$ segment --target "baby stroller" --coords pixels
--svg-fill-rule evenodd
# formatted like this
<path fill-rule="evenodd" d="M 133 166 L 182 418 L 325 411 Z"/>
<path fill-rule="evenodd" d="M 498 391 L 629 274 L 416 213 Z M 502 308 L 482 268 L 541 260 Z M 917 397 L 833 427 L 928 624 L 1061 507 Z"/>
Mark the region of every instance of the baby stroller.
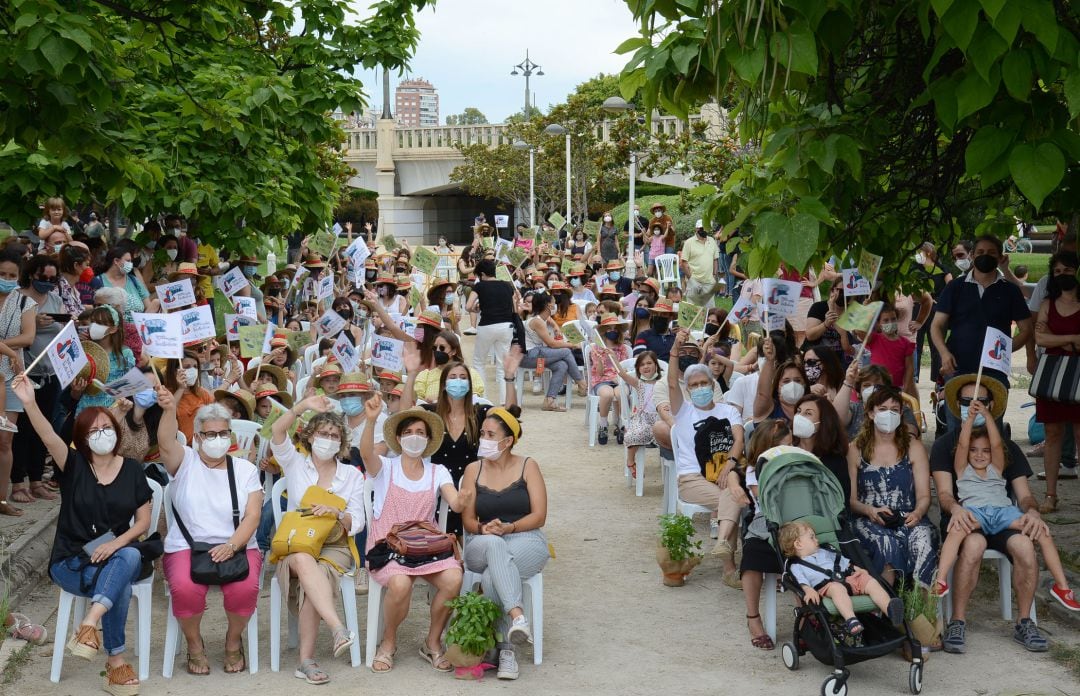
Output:
<path fill-rule="evenodd" d="M 876 575 L 858 541 L 841 521 L 843 510 L 843 491 L 833 475 L 814 455 L 796 447 L 779 446 L 764 452 L 756 468 L 759 484 L 758 500 L 767 523 L 772 545 L 777 551 L 784 569 L 782 580 L 784 589 L 792 591 L 802 601 L 804 593 L 790 573 L 790 564 L 780 553 L 779 530 L 784 523 L 803 520 L 812 526 L 821 544 L 839 552 L 853 564 L 865 568 L 892 594 L 891 588 Z M 831 600 L 823 597 L 820 605 L 801 603 L 794 610 L 794 627 L 792 639 L 781 646 L 784 665 L 791 670 L 798 670 L 800 657 L 808 651 L 819 661 L 835 668 L 822 685 L 821 694 L 825 696 L 843 696 L 847 694 L 848 665 L 886 655 L 908 644 L 913 658 L 909 673 L 909 688 L 913 694 L 921 693 L 923 670 L 921 646 L 911 633 L 905 620 L 902 631 L 893 626 L 887 618 L 876 616 L 877 608 L 868 596 L 852 596 L 854 609 L 864 628 L 858 643 L 850 645 L 842 628 L 832 623 L 840 616 Z"/>

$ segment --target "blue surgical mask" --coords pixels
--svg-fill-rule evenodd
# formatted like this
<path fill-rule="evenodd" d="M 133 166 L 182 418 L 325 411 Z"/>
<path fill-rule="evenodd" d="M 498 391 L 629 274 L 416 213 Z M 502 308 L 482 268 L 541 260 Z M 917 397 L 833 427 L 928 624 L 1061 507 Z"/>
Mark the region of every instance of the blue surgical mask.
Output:
<path fill-rule="evenodd" d="M 244 265 L 242 268 L 242 272 L 245 277 L 250 278 L 256 275 L 257 268 L 256 266 Z"/>
<path fill-rule="evenodd" d="M 469 380 L 462 378 L 451 378 L 446 380 L 445 389 L 446 393 L 453 399 L 463 399 L 470 391 Z"/>
<path fill-rule="evenodd" d="M 6 294 L 11 292 L 15 290 L 18 286 L 18 282 L 15 280 L 6 280 L 0 279 L 0 293 Z"/>
<path fill-rule="evenodd" d="M 968 421 L 970 406 L 960 405 L 960 419 L 962 423 Z M 975 417 L 973 424 L 974 427 L 980 427 L 985 425 L 985 415 L 980 414 Z"/>
<path fill-rule="evenodd" d="M 133 394 L 133 400 L 136 405 L 145 409 L 149 408 L 157 403 L 157 395 L 154 389 L 147 389 Z"/>
<path fill-rule="evenodd" d="M 360 414 L 364 409 L 364 398 L 357 396 L 345 396 L 340 399 L 339 403 L 344 413 L 349 416 L 354 416 Z"/>
<path fill-rule="evenodd" d="M 610 271 L 609 274 L 609 279 L 614 282 L 620 280 L 622 274 L 618 271 Z"/>
<path fill-rule="evenodd" d="M 703 408 L 712 402 L 714 393 L 712 387 L 707 386 L 703 386 L 690 390 L 690 397 L 693 404 L 699 408 Z"/>
<path fill-rule="evenodd" d="M 577 288 L 581 286 L 582 282 L 580 278 L 578 277 L 573 277 L 570 281 L 570 285 L 575 288 Z"/>

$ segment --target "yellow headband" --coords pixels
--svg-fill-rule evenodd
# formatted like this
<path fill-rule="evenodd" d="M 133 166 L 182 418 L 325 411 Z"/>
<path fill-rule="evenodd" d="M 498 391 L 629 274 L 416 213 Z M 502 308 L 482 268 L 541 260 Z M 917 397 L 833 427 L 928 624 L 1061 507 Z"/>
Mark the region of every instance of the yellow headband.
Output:
<path fill-rule="evenodd" d="M 502 421 L 510 430 L 512 434 L 515 443 L 518 441 L 521 431 L 520 425 L 517 419 L 504 408 L 500 407 L 496 407 L 488 410 L 487 417 L 495 417 Z"/>

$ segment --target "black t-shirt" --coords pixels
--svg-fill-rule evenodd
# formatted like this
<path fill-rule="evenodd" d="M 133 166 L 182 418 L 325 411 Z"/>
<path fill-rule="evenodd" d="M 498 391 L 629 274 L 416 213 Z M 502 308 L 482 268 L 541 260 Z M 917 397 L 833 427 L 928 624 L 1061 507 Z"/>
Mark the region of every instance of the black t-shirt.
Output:
<path fill-rule="evenodd" d="M 431 457 L 431 463 L 444 465 L 451 475 L 455 486 L 459 486 L 463 474 L 467 466 L 478 459 L 477 452 L 479 442 L 469 442 L 466 428 L 455 441 L 447 429 L 444 433 L 442 443 L 439 448 Z M 450 510 L 448 515 L 446 531 L 460 535 L 462 531 L 462 522 L 460 514 Z M 491 407 L 484 404 L 474 404 L 475 415 L 479 428 Z M 436 404 L 422 404 L 423 408 L 431 412 L 436 413 Z"/>
<path fill-rule="evenodd" d="M 945 433 L 934 442 L 930 454 L 930 465 L 931 473 L 938 472 L 947 472 L 953 477 L 953 497 L 959 500 L 954 469 L 954 451 L 957 445 L 960 432 L 958 428 Z M 1013 440 L 1004 440 L 1006 447 L 1007 464 L 1003 474 L 1008 490 L 1012 493 L 1012 481 L 1017 478 L 1028 478 L 1033 474 L 1029 463 L 1021 448 Z"/>
<path fill-rule="evenodd" d="M 480 314 L 479 326 L 484 326 L 512 321 L 514 313 L 514 286 L 506 281 L 494 280 L 479 280 L 473 286 L 473 292 L 478 294 Z"/>
<path fill-rule="evenodd" d="M 50 566 L 59 561 L 80 554 L 84 545 L 111 530 L 117 537 L 127 531 L 135 511 L 153 498 L 141 462 L 126 457 L 116 477 L 109 485 L 100 485 L 86 460 L 76 450 L 70 449 L 63 471 L 57 468 L 55 477 L 60 486 L 61 503 L 50 561 Z"/>

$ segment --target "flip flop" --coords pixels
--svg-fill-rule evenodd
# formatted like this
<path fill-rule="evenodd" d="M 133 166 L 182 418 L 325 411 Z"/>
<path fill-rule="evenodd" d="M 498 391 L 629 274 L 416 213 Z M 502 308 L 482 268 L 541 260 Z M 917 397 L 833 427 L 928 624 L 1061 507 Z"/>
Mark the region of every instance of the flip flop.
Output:
<path fill-rule="evenodd" d="M 0 515 L 10 516 L 15 517 L 23 515 L 23 511 L 13 506 L 6 500 L 0 500 Z"/>
<path fill-rule="evenodd" d="M 227 649 L 224 652 L 223 666 L 225 674 L 232 674 L 241 672 L 246 669 L 246 658 L 242 644 L 240 649 L 235 651 L 231 651 Z"/>

